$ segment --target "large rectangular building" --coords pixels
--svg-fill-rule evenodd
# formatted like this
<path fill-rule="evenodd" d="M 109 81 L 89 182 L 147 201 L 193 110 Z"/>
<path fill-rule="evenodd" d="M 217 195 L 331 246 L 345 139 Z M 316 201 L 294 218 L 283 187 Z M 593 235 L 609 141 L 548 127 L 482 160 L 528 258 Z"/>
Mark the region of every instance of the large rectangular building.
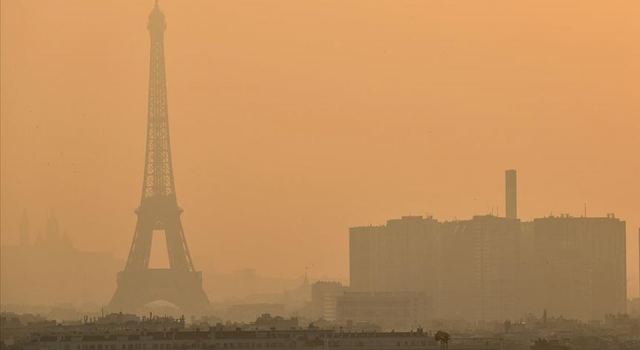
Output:
<path fill-rule="evenodd" d="M 432 318 L 461 319 L 476 321 L 501 321 L 519 318 L 531 313 L 538 314 L 546 309 L 552 315 L 584 320 L 601 319 L 607 314 L 626 312 L 626 256 L 625 223 L 611 215 L 603 218 L 573 217 L 567 216 L 543 218 L 523 223 L 518 220 L 486 215 L 462 221 L 442 222 L 433 219 L 413 216 L 388 221 L 386 225 L 351 228 L 350 233 L 350 268 L 351 290 L 355 292 L 383 293 L 390 292 L 419 292 L 431 297 L 434 304 Z"/>
<path fill-rule="evenodd" d="M 390 220 L 383 226 L 356 227 L 350 230 L 350 266 L 351 290 L 355 292 L 417 292 L 424 293 L 434 300 L 436 306 L 432 317 L 462 317 L 470 319 L 502 319 L 511 315 L 515 272 L 515 257 L 520 224 L 518 220 L 510 220 L 489 215 L 475 217 L 471 220 L 441 223 L 434 219 L 417 216 L 405 216 L 398 220 Z"/>
<path fill-rule="evenodd" d="M 539 308 L 547 309 L 550 314 L 560 316 L 582 319 L 601 319 L 606 314 L 626 313 L 626 223 L 610 214 L 606 217 L 572 217 L 568 216 L 539 218 L 533 221 L 534 231 L 534 263 L 538 268 L 536 279 L 539 284 L 530 298 L 536 301 Z"/>
<path fill-rule="evenodd" d="M 471 220 L 443 223 L 439 237 L 439 272 L 437 276 L 439 283 L 438 303 L 437 307 L 439 316 L 445 318 L 461 318 L 469 320 L 504 320 L 516 317 L 515 297 L 517 270 L 516 272 L 518 245 L 520 234 L 520 221 L 487 215 L 485 216 L 476 216 Z"/>
<path fill-rule="evenodd" d="M 350 290 L 354 292 L 424 292 L 431 296 L 436 294 L 437 248 L 436 236 L 439 224 L 436 220 L 419 216 L 405 216 L 400 219 L 388 221 L 386 225 L 380 226 L 356 227 L 350 229 Z"/>
<path fill-rule="evenodd" d="M 432 305 L 432 298 L 424 293 L 412 292 L 367 293 L 365 292 L 349 292 L 337 298 L 337 308 L 338 320 L 345 322 L 347 321 L 372 323 L 386 329 L 404 330 L 417 329 L 428 325 L 433 316 Z"/>

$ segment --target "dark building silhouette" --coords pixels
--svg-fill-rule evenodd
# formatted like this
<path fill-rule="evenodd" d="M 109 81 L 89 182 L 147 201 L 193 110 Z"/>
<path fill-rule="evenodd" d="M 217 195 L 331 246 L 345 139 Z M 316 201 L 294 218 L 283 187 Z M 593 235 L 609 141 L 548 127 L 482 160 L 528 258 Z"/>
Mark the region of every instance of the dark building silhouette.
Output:
<path fill-rule="evenodd" d="M 286 319 L 280 316 L 273 316 L 268 313 L 266 313 L 256 318 L 255 322 L 252 322 L 251 325 L 258 329 L 271 330 L 286 330 L 295 329 L 299 327 L 299 323 L 298 318 L 292 318 Z"/>
<path fill-rule="evenodd" d="M 75 330 L 63 330 L 56 333 L 50 332 L 37 333 L 19 345 L 21 349 L 30 350 L 73 349 L 89 349 L 93 346 L 95 350 L 148 349 L 297 349 L 350 349 L 411 350 L 420 349 L 433 350 L 442 349 L 434 338 L 433 334 L 419 329 L 408 332 L 348 332 L 340 330 L 320 329 L 311 326 L 303 329 L 295 328 L 284 330 L 273 329 L 267 330 L 245 330 L 239 329 L 227 330 L 220 326 L 216 326 L 207 331 L 183 329 L 145 330 L 142 326 L 137 330 L 124 330 L 116 333 L 99 330 L 94 332 L 79 332 Z M 465 337 L 457 337 L 450 342 L 449 350 L 497 350 L 503 348 L 500 339 L 489 339 Z"/>
<path fill-rule="evenodd" d="M 190 255 L 180 217 L 182 212 L 177 203 L 170 145 L 163 38 L 166 27 L 165 17 L 156 3 L 155 7 L 149 16 L 148 25 L 150 36 L 150 66 L 146 152 L 141 203 L 136 212 L 138 218 L 133 239 L 125 269 L 118 274 L 118 286 L 109 306 L 110 311 L 125 311 L 134 312 L 146 304 L 158 300 L 164 300 L 174 304 L 190 315 L 200 315 L 209 313 L 210 304 L 202 286 L 202 274 L 196 270 Z M 170 269 L 149 269 L 149 262 L 154 231 L 164 231 L 169 258 Z"/>
<path fill-rule="evenodd" d="M 403 217 L 399 220 L 390 220 L 383 226 L 354 227 L 350 229 L 350 291 L 375 293 L 396 292 L 422 292 L 434 299 L 432 318 L 465 319 L 475 321 L 502 321 L 519 317 L 545 309 L 554 315 L 586 320 L 603 318 L 605 314 L 626 312 L 626 255 L 625 222 L 615 218 L 612 214 L 602 218 L 584 217 L 576 218 L 568 216 L 539 218 L 531 222 L 521 222 L 516 215 L 515 170 L 508 170 L 506 177 L 507 219 L 491 215 L 475 216 L 469 220 L 440 222 L 430 217 Z"/>
<path fill-rule="evenodd" d="M 439 271 L 433 278 L 438 281 L 439 287 L 436 296 L 438 317 L 447 318 L 461 318 L 471 320 L 502 320 L 515 317 L 515 288 L 517 250 L 520 227 L 520 221 L 487 215 L 474 217 L 470 220 L 442 223 L 440 227 L 439 244 Z"/>
<path fill-rule="evenodd" d="M 34 242 L 30 242 L 27 235 L 28 230 L 31 225 L 25 213 L 23 213 L 19 230 L 20 244 L 16 246 L 2 246 L 0 254 L 0 274 L 2 278 L 2 288 L 0 288 L 0 299 L 4 305 L 20 305 L 27 304 L 36 305 L 44 303 L 50 304 L 69 303 L 106 303 L 114 286 L 114 281 L 103 277 L 116 273 L 121 262 L 116 260 L 108 253 L 82 251 L 74 247 L 72 240 L 60 224 L 58 219 L 51 213 L 45 224 L 45 228 Z"/>
<path fill-rule="evenodd" d="M 46 223 L 44 238 L 41 234 L 36 242 L 36 245 L 46 245 L 54 249 L 58 249 L 69 250 L 72 248 L 72 244 L 71 240 L 66 231 L 63 233 L 61 233 L 59 221 L 57 219 L 52 213 Z"/>
<path fill-rule="evenodd" d="M 352 292 L 403 292 L 424 291 L 431 295 L 435 293 L 436 284 L 434 279 L 437 269 L 437 245 L 436 241 L 439 224 L 436 220 L 419 216 L 405 216 L 400 219 L 390 220 L 384 226 L 374 226 L 356 227 L 350 229 L 350 287 Z"/>
<path fill-rule="evenodd" d="M 536 267 L 538 286 L 531 290 L 530 300 L 537 301 L 539 308 L 543 308 L 556 315 L 561 315 L 581 319 L 600 319 L 606 314 L 626 313 L 626 223 L 610 214 L 606 217 L 572 217 L 567 215 L 534 219 L 534 248 L 535 252 L 534 263 Z"/>

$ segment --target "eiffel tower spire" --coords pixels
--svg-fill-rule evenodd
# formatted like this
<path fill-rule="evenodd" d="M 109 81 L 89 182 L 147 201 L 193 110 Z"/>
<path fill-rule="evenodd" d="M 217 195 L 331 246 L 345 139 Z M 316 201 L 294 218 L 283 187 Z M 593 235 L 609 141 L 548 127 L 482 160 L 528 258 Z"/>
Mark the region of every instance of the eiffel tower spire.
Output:
<path fill-rule="evenodd" d="M 147 144 L 143 182 L 142 199 L 157 197 L 171 197 L 175 202 L 175 187 L 172 166 L 169 131 L 164 50 L 164 32 L 166 28 L 165 18 L 156 1 L 155 7 L 149 16 L 148 27 L 150 35 L 150 67 L 149 76 Z"/>

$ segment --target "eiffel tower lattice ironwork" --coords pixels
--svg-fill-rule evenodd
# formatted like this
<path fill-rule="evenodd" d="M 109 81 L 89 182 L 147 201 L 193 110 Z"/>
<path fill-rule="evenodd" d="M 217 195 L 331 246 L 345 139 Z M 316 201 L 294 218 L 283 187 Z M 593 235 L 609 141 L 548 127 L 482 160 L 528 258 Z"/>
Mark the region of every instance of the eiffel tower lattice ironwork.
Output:
<path fill-rule="evenodd" d="M 148 119 L 146 151 L 141 203 L 136 212 L 138 218 L 127 262 L 124 270 L 118 274 L 118 286 L 109 306 L 110 311 L 121 311 L 134 312 L 150 302 L 164 300 L 172 303 L 181 308 L 184 313 L 191 315 L 201 315 L 209 312 L 210 304 L 202 285 L 202 273 L 195 270 L 189 251 L 180 217 L 182 210 L 177 203 L 172 165 L 169 131 L 164 51 L 164 32 L 166 28 L 165 18 L 156 1 L 155 7 L 149 15 L 148 28 L 150 35 L 150 70 L 148 100 Z M 170 266 L 168 269 L 149 269 L 149 262 L 154 231 L 164 231 Z"/>

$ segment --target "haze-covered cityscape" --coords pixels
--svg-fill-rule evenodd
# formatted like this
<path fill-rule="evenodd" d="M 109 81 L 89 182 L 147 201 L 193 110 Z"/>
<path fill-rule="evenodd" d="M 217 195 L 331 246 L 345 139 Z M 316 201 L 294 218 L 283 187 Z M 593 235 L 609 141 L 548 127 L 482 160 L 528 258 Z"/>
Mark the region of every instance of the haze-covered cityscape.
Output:
<path fill-rule="evenodd" d="M 2 350 L 275 349 L 367 349 L 552 350 L 640 349 L 640 89 L 639 4 L 622 2 L 617 6 L 591 1 L 575 4 L 450 4 L 442 2 L 253 2 L 173 1 L 105 2 L 10 0 L 1 2 L 1 156 L 0 345 Z"/>

